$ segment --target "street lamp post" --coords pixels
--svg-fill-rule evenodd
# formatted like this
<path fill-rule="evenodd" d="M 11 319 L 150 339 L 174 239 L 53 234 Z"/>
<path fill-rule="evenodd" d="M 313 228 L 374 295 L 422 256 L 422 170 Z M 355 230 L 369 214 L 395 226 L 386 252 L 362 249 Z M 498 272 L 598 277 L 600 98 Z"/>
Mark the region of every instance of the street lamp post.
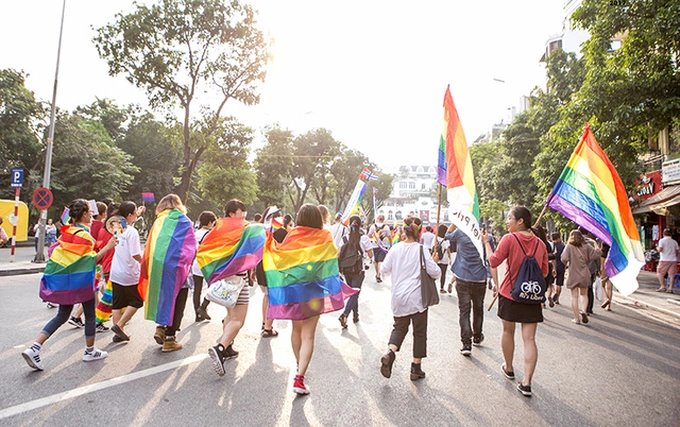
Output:
<path fill-rule="evenodd" d="M 43 187 L 50 188 L 52 155 L 53 149 L 53 143 L 55 128 L 56 99 L 57 91 L 59 67 L 63 30 L 65 7 L 66 0 L 63 0 L 62 7 L 62 12 L 59 37 L 57 57 L 52 99 L 48 137 L 43 180 Z M 40 213 L 38 246 L 34 262 L 45 262 L 45 236 L 47 217 L 47 209 L 43 209 Z"/>

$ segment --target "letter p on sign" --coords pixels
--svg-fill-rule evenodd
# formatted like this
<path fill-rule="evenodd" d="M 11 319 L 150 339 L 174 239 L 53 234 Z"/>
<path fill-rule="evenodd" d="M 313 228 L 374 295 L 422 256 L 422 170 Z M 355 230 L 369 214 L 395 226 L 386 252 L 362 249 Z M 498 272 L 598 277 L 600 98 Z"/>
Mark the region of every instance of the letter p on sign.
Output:
<path fill-rule="evenodd" d="M 24 176 L 24 169 L 22 168 L 14 168 L 12 169 L 11 170 L 11 187 L 14 188 L 21 188 L 23 184 Z"/>

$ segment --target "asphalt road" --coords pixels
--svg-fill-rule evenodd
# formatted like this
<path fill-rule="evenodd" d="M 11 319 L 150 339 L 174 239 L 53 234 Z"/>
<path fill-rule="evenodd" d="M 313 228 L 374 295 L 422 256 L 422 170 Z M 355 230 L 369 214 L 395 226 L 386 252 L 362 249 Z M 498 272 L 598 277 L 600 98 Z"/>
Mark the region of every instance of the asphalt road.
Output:
<path fill-rule="evenodd" d="M 323 315 L 317 333 L 315 354 L 306 381 L 313 394 L 296 398 L 291 390 L 295 364 L 289 342 L 290 322 L 276 321 L 279 338 L 260 339 L 261 295 L 258 289 L 251 301 L 247 323 L 235 343 L 240 356 L 227 362 L 227 374 L 220 378 L 213 371 L 206 352 L 220 333 L 221 306 L 209 306 L 213 321 L 195 325 L 191 308 L 187 307 L 183 330 L 177 335 L 186 348 L 174 353 L 162 354 L 152 338 L 154 325 L 138 313 L 127 328 L 133 339 L 128 344 L 111 344 L 111 333 L 97 334 L 98 346 L 110 352 L 106 361 L 82 363 L 83 331 L 65 324 L 46 344 L 42 353 L 46 371 L 32 373 L 19 354 L 55 312 L 46 308 L 37 297 L 39 275 L 0 277 L 0 425 L 222 425 L 226 424 L 247 425 L 557 425 L 564 426 L 617 425 L 671 426 L 680 421 L 680 331 L 616 306 L 610 314 L 597 309 L 588 327 L 572 325 L 566 304 L 549 311 L 538 330 L 539 360 L 533 383 L 534 398 L 523 398 L 501 374 L 500 325 L 494 309 L 485 318 L 486 341 L 482 347 L 474 347 L 471 359 L 460 356 L 457 297 L 445 295 L 441 304 L 430 310 L 428 356 L 422 364 L 428 378 L 414 384 L 409 378 L 411 343 L 410 336 L 398 356 L 391 380 L 379 375 L 379 356 L 384 352 L 391 327 L 389 281 L 380 285 L 368 278 L 360 298 L 361 322 L 342 332 L 335 313 Z M 515 356 L 515 372 L 522 374 L 522 350 L 519 344 Z"/>

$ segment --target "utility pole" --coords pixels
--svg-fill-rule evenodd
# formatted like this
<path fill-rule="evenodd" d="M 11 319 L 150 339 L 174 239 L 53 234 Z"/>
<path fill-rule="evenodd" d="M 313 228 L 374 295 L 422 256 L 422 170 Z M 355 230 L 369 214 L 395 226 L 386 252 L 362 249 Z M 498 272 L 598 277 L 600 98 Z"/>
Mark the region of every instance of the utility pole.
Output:
<path fill-rule="evenodd" d="M 49 130 L 47 144 L 43 182 L 43 187 L 50 188 L 52 156 L 55 125 L 56 101 L 60 56 L 62 40 L 64 19 L 65 7 L 66 0 L 63 0 L 61 21 L 60 28 L 57 57 L 52 99 Z M 47 209 L 41 210 L 39 225 L 39 234 L 37 251 L 33 262 L 45 262 L 45 234 L 47 218 Z"/>

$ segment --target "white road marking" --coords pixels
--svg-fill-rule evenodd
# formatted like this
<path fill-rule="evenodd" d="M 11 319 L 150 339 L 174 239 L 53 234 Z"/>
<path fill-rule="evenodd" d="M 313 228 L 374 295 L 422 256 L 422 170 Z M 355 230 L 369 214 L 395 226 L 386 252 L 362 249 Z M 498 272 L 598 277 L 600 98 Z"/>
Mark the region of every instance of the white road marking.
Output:
<path fill-rule="evenodd" d="M 112 387 L 166 371 L 171 370 L 198 362 L 208 358 L 208 354 L 198 354 L 187 358 L 171 362 L 151 368 L 92 384 L 76 388 L 68 391 L 37 399 L 7 408 L 0 410 L 0 420 L 73 398 Z"/>
<path fill-rule="evenodd" d="M 12 348 L 16 349 L 20 349 L 26 347 L 26 345 L 24 344 L 20 344 L 22 345 L 17 345 Z"/>

